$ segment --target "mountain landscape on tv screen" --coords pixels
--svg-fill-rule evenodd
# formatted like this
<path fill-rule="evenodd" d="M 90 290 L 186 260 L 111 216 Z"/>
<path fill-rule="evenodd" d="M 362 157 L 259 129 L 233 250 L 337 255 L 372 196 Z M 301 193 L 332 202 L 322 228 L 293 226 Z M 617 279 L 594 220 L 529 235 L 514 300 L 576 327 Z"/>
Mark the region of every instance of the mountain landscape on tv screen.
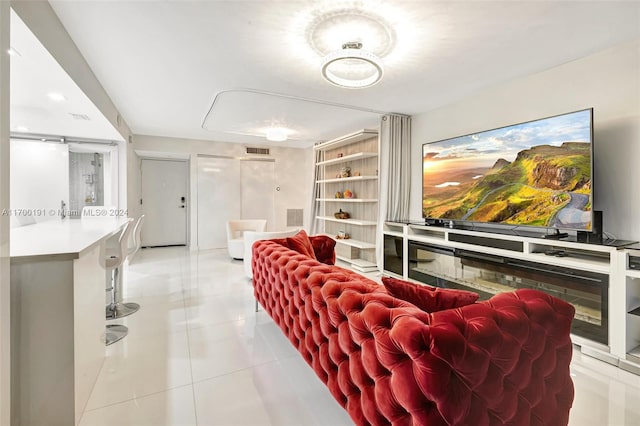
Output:
<path fill-rule="evenodd" d="M 423 171 L 423 217 L 549 227 L 582 229 L 589 228 L 591 220 L 591 148 L 589 142 L 563 142 L 557 145 L 535 145 L 517 152 L 513 161 L 500 157 L 489 165 L 474 163 L 473 156 L 458 162 L 452 161 L 447 167 L 427 165 L 429 159 L 436 156 L 439 152 L 431 152 L 425 144 L 425 167 Z"/>

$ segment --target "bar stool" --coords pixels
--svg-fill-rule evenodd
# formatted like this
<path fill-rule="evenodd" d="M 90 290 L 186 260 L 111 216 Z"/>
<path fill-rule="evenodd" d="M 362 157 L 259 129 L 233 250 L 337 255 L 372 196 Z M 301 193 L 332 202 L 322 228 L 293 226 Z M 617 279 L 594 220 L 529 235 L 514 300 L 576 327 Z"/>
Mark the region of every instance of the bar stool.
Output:
<path fill-rule="evenodd" d="M 118 319 L 132 314 L 136 312 L 140 309 L 140 305 L 132 302 L 125 303 L 122 299 L 122 277 L 119 271 L 124 262 L 136 251 L 135 246 L 133 250 L 128 249 L 129 237 L 132 233 L 134 240 L 139 239 L 142 224 L 145 216 L 143 214 L 136 222 L 134 227 L 130 221 L 127 235 L 122 237 L 119 241 L 119 245 L 117 251 L 109 253 L 117 258 L 122 258 L 120 263 L 115 267 L 111 298 L 111 302 L 106 307 L 105 311 L 107 320 Z"/>
<path fill-rule="evenodd" d="M 129 219 L 129 221 L 121 233 L 118 239 L 118 243 L 115 249 L 107 250 L 107 254 L 105 260 L 105 268 L 107 272 L 111 272 L 111 286 L 107 288 L 107 291 L 111 290 L 111 302 L 107 307 L 107 313 L 110 306 L 117 304 L 115 302 L 117 294 L 118 284 L 121 280 L 120 268 L 123 264 L 127 255 L 127 244 L 129 240 L 129 236 L 133 228 L 132 223 L 134 219 Z M 106 326 L 105 339 L 105 344 L 108 346 L 124 338 L 128 333 L 128 329 L 126 326 L 117 324 L 110 324 Z M 107 316 L 107 320 L 114 319 Z"/>
<path fill-rule="evenodd" d="M 132 235 L 133 245 L 129 247 L 128 252 L 127 258 L 130 263 L 135 254 L 140 250 L 141 246 L 141 232 L 144 221 L 145 216 L 144 214 L 139 217 L 133 230 Z"/>

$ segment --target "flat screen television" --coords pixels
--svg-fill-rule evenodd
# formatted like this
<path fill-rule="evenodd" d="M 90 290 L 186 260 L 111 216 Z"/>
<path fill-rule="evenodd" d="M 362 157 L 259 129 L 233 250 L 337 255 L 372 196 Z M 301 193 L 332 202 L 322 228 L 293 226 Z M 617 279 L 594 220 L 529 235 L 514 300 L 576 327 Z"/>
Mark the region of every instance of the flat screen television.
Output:
<path fill-rule="evenodd" d="M 422 210 L 423 218 L 551 228 L 571 230 L 590 230 L 592 221 L 593 109 L 586 109 L 569 113 L 430 143 L 423 144 L 423 191 Z"/>

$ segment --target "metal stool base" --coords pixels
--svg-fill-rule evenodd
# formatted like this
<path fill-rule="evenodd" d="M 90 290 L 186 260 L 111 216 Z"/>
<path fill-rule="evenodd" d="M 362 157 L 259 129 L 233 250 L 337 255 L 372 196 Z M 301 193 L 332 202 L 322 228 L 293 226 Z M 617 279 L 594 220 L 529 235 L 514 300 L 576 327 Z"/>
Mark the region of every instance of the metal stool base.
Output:
<path fill-rule="evenodd" d="M 123 325 L 113 325 L 107 325 L 105 332 L 105 345 L 108 346 L 119 341 L 128 335 L 128 328 Z"/>
<path fill-rule="evenodd" d="M 132 314 L 136 312 L 140 309 L 140 305 L 136 303 L 131 302 L 129 303 L 116 303 L 112 305 L 106 305 L 106 319 L 110 320 L 122 318 Z"/>

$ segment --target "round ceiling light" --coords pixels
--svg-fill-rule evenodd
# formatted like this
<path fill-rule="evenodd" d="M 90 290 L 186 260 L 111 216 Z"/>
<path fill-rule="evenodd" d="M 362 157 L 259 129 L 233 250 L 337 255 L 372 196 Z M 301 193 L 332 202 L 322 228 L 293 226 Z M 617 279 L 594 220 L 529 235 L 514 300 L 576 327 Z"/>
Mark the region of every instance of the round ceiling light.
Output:
<path fill-rule="evenodd" d="M 282 142 L 288 140 L 288 133 L 287 129 L 280 127 L 274 127 L 266 130 L 266 140 L 274 142 Z"/>
<path fill-rule="evenodd" d="M 324 57 L 321 70 L 323 77 L 331 83 L 337 86 L 347 88 L 364 88 L 369 87 L 379 82 L 383 75 L 383 70 L 382 63 L 379 57 L 368 51 L 362 49 L 362 43 L 356 42 L 350 42 L 342 45 L 342 49 L 330 53 Z"/>

